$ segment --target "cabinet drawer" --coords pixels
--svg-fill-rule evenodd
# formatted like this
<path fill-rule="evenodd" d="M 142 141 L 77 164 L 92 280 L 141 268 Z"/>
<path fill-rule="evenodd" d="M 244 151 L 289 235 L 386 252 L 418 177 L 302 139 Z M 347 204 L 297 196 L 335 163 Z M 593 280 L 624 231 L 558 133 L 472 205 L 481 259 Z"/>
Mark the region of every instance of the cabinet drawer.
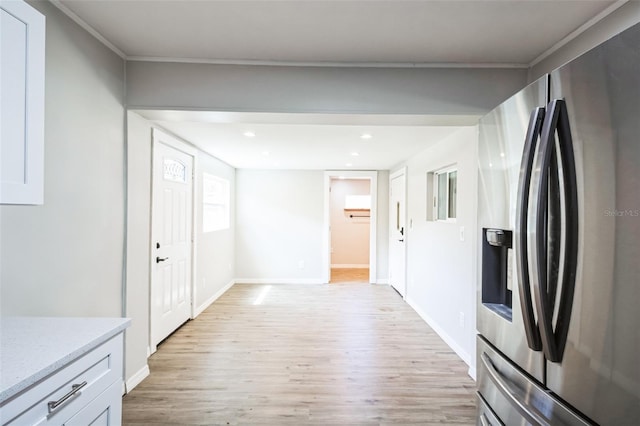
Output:
<path fill-rule="evenodd" d="M 2 408 L 2 424 L 14 426 L 33 425 L 61 425 L 102 393 L 115 382 L 120 383 L 123 369 L 122 350 L 123 346 L 122 333 L 121 333 L 31 386 L 7 402 Z M 79 385 L 87 383 L 65 400 L 63 398 L 73 390 L 73 385 Z M 54 408 L 50 407 L 49 402 L 62 401 Z"/>
<path fill-rule="evenodd" d="M 65 422 L 64 426 L 116 426 L 121 424 L 122 412 L 122 381 L 119 380 L 111 385 L 110 387 L 70 419 Z"/>

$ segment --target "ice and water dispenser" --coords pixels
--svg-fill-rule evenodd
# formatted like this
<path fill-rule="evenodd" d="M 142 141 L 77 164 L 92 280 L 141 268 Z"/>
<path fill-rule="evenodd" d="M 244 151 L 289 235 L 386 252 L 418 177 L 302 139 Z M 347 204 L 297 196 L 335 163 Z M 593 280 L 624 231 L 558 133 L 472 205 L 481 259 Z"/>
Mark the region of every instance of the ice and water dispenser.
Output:
<path fill-rule="evenodd" d="M 513 236 L 512 231 L 508 230 L 489 228 L 483 228 L 482 251 L 482 302 L 484 306 L 510 321 L 512 320 L 512 264 L 513 252 L 512 248 Z"/>

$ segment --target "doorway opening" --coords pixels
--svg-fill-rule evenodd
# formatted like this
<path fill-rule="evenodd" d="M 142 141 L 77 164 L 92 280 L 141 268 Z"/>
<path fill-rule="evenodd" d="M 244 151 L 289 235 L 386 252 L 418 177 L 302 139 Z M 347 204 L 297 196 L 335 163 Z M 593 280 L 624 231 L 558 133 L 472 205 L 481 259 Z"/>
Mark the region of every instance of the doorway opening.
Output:
<path fill-rule="evenodd" d="M 331 262 L 330 283 L 365 283 L 369 282 L 370 210 L 371 203 L 370 180 L 341 177 L 337 178 L 332 177 L 330 183 L 330 236 L 331 240 L 330 251 Z"/>
<path fill-rule="evenodd" d="M 328 283 L 376 283 L 376 241 L 377 171 L 332 171 L 325 173 L 325 270 L 324 281 Z"/>

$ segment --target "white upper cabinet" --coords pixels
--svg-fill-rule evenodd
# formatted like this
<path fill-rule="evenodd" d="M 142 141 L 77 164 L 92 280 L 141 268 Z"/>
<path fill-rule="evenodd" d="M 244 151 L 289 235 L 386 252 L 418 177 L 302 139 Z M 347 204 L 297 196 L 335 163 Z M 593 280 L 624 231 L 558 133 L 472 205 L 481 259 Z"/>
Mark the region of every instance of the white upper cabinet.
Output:
<path fill-rule="evenodd" d="M 0 190 L 0 204 L 44 204 L 44 92 L 45 70 L 45 17 L 31 6 L 20 0 L 0 0 Z"/>

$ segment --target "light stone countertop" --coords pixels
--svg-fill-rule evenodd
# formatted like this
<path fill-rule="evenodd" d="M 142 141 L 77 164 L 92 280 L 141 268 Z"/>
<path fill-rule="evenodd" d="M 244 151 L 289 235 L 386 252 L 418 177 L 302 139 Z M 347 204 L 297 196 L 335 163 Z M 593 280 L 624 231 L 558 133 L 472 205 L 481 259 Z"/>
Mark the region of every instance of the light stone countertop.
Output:
<path fill-rule="evenodd" d="M 58 317 L 52 318 L 30 317 L 2 317 L 0 321 L 0 404 L 52 373 L 61 367 L 80 357 L 130 326 L 131 320 L 127 318 L 78 318 Z"/>

